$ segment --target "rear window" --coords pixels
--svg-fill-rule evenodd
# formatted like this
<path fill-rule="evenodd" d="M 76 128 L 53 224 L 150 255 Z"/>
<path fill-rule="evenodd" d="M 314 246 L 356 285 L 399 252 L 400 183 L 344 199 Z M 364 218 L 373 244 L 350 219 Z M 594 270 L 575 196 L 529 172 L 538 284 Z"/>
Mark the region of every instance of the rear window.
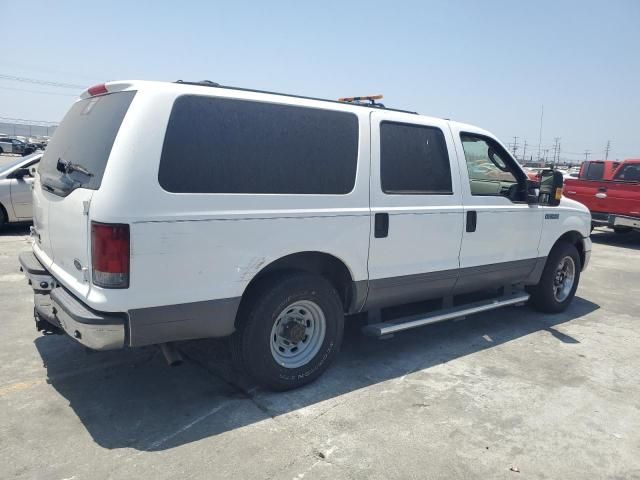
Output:
<path fill-rule="evenodd" d="M 605 164 L 601 162 L 597 163 L 590 163 L 587 167 L 586 175 L 586 179 L 591 180 L 602 180 L 604 176 L 604 172 Z"/>
<path fill-rule="evenodd" d="M 173 107 L 165 136 L 158 177 L 160 185 L 167 191 L 177 193 L 242 193 L 265 194 L 347 194 L 354 188 L 356 174 L 358 147 L 358 121 L 356 116 L 350 113 L 295 106 L 231 99 L 186 95 L 178 98 Z"/>
<path fill-rule="evenodd" d="M 113 144 L 123 119 L 136 92 L 127 91 L 90 98 L 76 102 L 66 115 L 50 141 L 44 154 L 39 171 L 41 175 L 43 186 L 49 187 L 56 193 L 67 194 L 74 189 L 79 187 L 96 190 L 100 187 L 102 179 Z M 59 165 L 69 165 L 66 170 Z"/>

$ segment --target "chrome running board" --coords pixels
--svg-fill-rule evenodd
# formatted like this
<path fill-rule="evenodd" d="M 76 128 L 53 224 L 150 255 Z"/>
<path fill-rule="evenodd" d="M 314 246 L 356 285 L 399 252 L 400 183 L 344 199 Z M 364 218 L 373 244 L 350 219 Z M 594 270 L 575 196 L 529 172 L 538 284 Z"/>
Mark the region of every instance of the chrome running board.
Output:
<path fill-rule="evenodd" d="M 416 315 L 368 325 L 363 328 L 363 333 L 371 336 L 380 337 L 392 334 L 401 331 L 443 321 L 462 317 L 511 305 L 521 304 L 525 302 L 529 299 L 529 294 L 522 292 L 518 292 L 487 300 L 470 303 L 450 308 L 442 309 L 431 313 Z"/>

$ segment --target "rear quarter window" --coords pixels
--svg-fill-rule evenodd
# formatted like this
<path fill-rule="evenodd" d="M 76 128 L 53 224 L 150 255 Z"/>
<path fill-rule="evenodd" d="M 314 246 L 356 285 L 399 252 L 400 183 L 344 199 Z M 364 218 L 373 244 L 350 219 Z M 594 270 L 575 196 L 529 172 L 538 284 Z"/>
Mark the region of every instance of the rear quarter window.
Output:
<path fill-rule="evenodd" d="M 354 188 L 358 151 L 358 118 L 352 113 L 304 107 L 233 99 L 186 95 L 176 99 L 170 117 L 164 141 L 159 170 L 158 181 L 165 190 L 175 193 L 312 194 L 347 194 Z"/>

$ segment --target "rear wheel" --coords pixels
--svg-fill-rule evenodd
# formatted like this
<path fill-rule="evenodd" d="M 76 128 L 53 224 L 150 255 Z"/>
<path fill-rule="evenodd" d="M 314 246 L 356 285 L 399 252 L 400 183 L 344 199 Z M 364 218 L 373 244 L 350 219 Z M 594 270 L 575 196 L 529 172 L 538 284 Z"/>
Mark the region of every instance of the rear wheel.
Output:
<path fill-rule="evenodd" d="M 239 314 L 238 327 L 232 338 L 232 351 L 235 362 L 260 384 L 269 389 L 281 391 L 300 387 L 318 378 L 328 367 L 338 353 L 342 341 L 344 320 L 343 307 L 339 296 L 331 284 L 321 276 L 305 273 L 293 273 L 285 276 L 272 277 L 261 282 L 245 301 Z"/>
<path fill-rule="evenodd" d="M 629 233 L 633 230 L 631 227 L 625 226 L 614 226 L 613 229 L 615 233 L 620 234 L 624 234 Z"/>
<path fill-rule="evenodd" d="M 579 282 L 581 267 L 580 256 L 575 246 L 565 242 L 561 242 L 554 247 L 549 255 L 539 283 L 530 289 L 531 296 L 530 301 L 533 307 L 541 311 L 551 313 L 558 313 L 564 311 L 571 302 L 574 296 Z"/>

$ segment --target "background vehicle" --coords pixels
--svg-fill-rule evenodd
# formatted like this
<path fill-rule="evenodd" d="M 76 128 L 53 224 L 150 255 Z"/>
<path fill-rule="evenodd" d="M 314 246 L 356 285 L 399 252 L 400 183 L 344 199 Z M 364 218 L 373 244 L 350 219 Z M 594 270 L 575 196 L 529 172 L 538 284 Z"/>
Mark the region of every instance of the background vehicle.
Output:
<path fill-rule="evenodd" d="M 593 226 L 607 226 L 620 233 L 627 232 L 633 229 L 640 229 L 640 159 L 630 159 L 618 163 L 617 167 L 611 174 L 611 180 L 595 180 L 584 178 L 566 180 L 564 192 L 566 196 L 582 203 L 588 207 L 592 215 Z M 609 163 L 598 162 L 598 170 L 604 169 L 604 176 L 610 176 L 606 173 Z"/>
<path fill-rule="evenodd" d="M 33 178 L 43 153 L 36 153 L 29 156 L 18 159 L 8 165 L 0 166 L 0 229 L 5 223 L 31 221 L 32 217 L 32 194 L 31 187 L 33 182 Z"/>
<path fill-rule="evenodd" d="M 35 152 L 38 146 L 32 144 L 28 144 L 16 138 L 2 137 L 0 140 L 0 154 L 7 153 L 20 154 L 24 156 L 31 154 Z"/>
<path fill-rule="evenodd" d="M 134 82 L 105 83 L 88 89 L 66 115 L 46 150 L 34 184 L 33 253 L 21 255 L 20 262 L 34 289 L 38 328 L 64 331 L 88 348 L 101 350 L 160 344 L 169 359 L 173 358 L 171 342 L 195 338 L 231 336 L 234 360 L 260 383 L 277 391 L 297 387 L 316 379 L 338 354 L 345 316 L 368 311 L 367 334 L 378 336 L 508 305 L 530 303 L 542 311 L 560 312 L 570 304 L 590 253 L 590 214 L 583 205 L 561 197 L 562 176 L 556 171 L 543 172 L 538 193 L 507 149 L 487 131 L 469 125 L 353 101 L 333 101 L 199 83 Z M 397 314 L 397 305 L 418 309 Z M 432 310 L 424 311 L 426 299 L 432 301 Z"/>

